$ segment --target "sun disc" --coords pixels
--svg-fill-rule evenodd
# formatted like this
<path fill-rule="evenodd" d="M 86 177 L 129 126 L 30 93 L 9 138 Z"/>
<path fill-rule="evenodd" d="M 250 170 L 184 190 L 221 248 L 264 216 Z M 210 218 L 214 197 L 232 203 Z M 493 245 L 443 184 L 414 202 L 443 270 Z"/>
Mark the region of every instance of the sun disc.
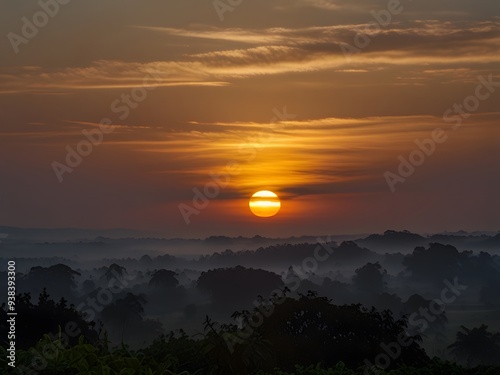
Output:
<path fill-rule="evenodd" d="M 254 193 L 250 199 L 249 204 L 250 209 L 253 214 L 259 217 L 271 217 L 277 214 L 281 207 L 281 203 L 277 195 L 273 192 L 266 190 L 265 190 Z"/>

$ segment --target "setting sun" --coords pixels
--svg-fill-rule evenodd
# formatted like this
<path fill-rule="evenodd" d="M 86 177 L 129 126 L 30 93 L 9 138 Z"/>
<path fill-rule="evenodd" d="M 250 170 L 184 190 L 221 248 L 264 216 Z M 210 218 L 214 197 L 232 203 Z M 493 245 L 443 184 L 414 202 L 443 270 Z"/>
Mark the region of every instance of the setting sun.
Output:
<path fill-rule="evenodd" d="M 270 191 L 265 190 L 257 192 L 250 197 L 249 205 L 251 212 L 255 215 L 259 217 L 271 217 L 277 214 L 281 207 L 281 203 L 277 195 Z"/>

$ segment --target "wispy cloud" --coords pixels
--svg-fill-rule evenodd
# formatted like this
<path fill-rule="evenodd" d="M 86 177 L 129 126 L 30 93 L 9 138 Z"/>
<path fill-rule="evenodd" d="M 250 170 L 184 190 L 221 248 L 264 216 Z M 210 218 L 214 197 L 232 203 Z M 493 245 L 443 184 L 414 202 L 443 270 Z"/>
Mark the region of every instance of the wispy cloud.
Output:
<path fill-rule="evenodd" d="M 174 173 L 192 176 L 191 180 L 202 184 L 209 174 L 223 169 L 228 161 L 238 161 L 242 171 L 231 188 L 243 195 L 248 193 L 256 185 L 271 185 L 285 190 L 289 185 L 313 195 L 327 192 L 356 191 L 381 191 L 386 188 L 380 177 L 385 170 L 392 168 L 397 155 L 413 148 L 415 139 L 427 137 L 437 127 L 447 128 L 441 117 L 429 116 L 385 116 L 363 118 L 326 118 L 281 122 L 279 130 L 273 130 L 273 123 L 192 123 L 184 130 L 171 133 L 162 140 L 147 140 L 141 139 L 109 142 L 117 146 L 125 146 L 138 152 L 164 154 L 176 166 L 161 170 L 149 170 L 151 174 Z M 474 134 L 494 129 L 498 114 L 475 115 L 470 130 Z M 457 148 L 462 143 L 458 137 Z M 247 162 L 250 156 L 251 163 Z"/>
<path fill-rule="evenodd" d="M 132 88 L 142 85 L 146 76 L 153 72 L 155 79 L 154 85 L 162 87 L 175 86 L 223 86 L 231 83 L 233 79 L 262 75 L 271 75 L 298 72 L 310 72 L 331 69 L 346 73 L 361 72 L 378 67 L 396 65 L 400 66 L 424 64 L 426 75 L 433 71 L 462 74 L 458 65 L 469 64 L 483 65 L 500 62 L 498 51 L 500 43 L 500 21 L 458 22 L 417 21 L 406 24 L 395 24 L 379 31 L 371 29 L 367 33 L 373 40 L 366 50 L 352 56 L 350 61 L 346 60 L 340 47 L 344 43 L 353 44 L 354 35 L 365 30 L 365 25 L 344 25 L 302 28 L 295 29 L 279 28 L 255 30 L 202 28 L 188 30 L 168 28 L 148 28 L 173 36 L 194 39 L 213 39 L 222 42 L 238 42 L 242 47 L 187 54 L 182 60 L 171 61 L 135 62 L 100 60 L 86 67 L 70 67 L 63 69 L 49 69 L 33 66 L 18 68 L 1 68 L 0 73 L 0 93 L 33 92 L 54 92 L 67 90 Z"/>

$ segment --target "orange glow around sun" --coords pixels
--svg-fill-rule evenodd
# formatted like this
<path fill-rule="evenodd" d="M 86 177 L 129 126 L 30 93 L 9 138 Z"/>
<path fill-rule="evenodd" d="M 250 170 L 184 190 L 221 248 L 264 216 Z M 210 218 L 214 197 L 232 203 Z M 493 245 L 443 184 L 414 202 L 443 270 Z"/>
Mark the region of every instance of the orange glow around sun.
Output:
<path fill-rule="evenodd" d="M 250 209 L 253 214 L 259 217 L 271 217 L 277 214 L 281 207 L 281 202 L 277 195 L 270 191 L 265 190 L 254 193 L 250 199 L 249 204 Z"/>

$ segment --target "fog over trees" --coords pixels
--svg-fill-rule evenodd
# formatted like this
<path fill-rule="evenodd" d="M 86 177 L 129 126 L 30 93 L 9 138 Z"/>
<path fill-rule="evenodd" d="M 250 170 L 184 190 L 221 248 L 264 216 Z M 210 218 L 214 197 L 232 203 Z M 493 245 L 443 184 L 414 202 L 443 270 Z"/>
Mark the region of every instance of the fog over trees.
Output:
<path fill-rule="evenodd" d="M 81 339 L 100 348 L 104 342 L 111 348 L 125 345 L 132 350 L 155 351 L 168 349 L 178 362 L 186 355 L 179 352 L 179 345 L 195 353 L 189 365 L 177 362 L 176 369 L 194 372 L 210 363 L 213 373 L 252 373 L 277 367 L 291 372 L 295 365 L 335 367 L 340 361 L 353 370 L 382 358 L 390 343 L 402 340 L 401 333 L 412 342 L 400 346 L 387 368 L 398 368 L 404 365 L 422 367 L 436 360 L 451 361 L 467 367 L 500 365 L 500 257 L 495 250 L 486 251 L 483 245 L 497 236 L 440 236 L 454 243 L 429 242 L 437 236 L 424 237 L 405 232 L 388 231 L 383 235 L 369 236 L 357 240 L 290 243 L 286 240 L 262 246 L 260 237 L 253 249 L 231 250 L 224 245 L 249 243 L 248 239 L 211 238 L 208 242 L 224 243 L 217 252 L 186 257 L 137 248 L 134 255 L 98 260 L 91 255 L 95 242 L 87 241 L 89 254 L 80 257 L 60 256 L 60 244 L 54 244 L 53 254 L 48 243 L 42 253 L 38 252 L 39 242 L 25 243 L 11 238 L 0 245 L 3 255 L 20 246 L 32 252 L 31 256 L 12 257 L 17 266 L 18 348 L 25 350 L 34 347 L 49 334 L 53 340 L 69 329 L 79 335 L 68 335 L 67 346 L 77 348 Z M 419 243 L 410 251 L 397 251 L 404 236 Z M 1 309 L 0 337 L 7 337 L 6 306 Z M 177 245 L 189 247 L 190 240 L 177 241 Z M 386 244 L 389 251 L 380 251 L 381 244 Z M 102 239 L 107 245 L 114 240 Z M 7 281 L 5 271 L 0 278 Z"/>

